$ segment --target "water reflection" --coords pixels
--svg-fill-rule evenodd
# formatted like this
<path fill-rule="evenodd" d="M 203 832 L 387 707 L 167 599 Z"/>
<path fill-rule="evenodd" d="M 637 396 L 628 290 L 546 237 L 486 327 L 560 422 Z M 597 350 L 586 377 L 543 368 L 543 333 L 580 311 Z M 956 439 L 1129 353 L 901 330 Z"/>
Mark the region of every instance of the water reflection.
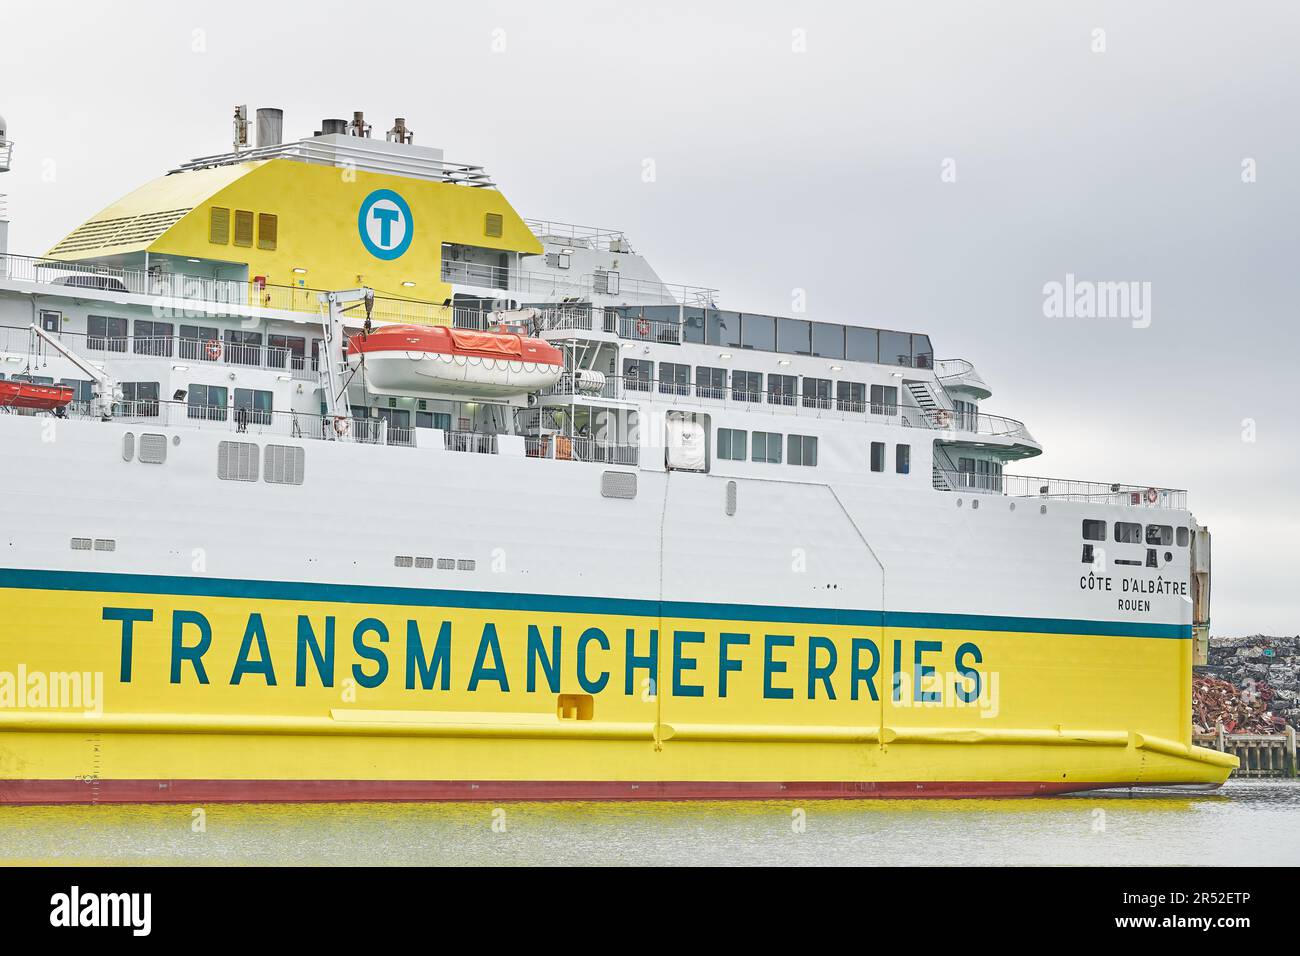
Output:
<path fill-rule="evenodd" d="M 1300 782 L 1242 782 L 1209 792 L 1110 792 L 1021 800 L 913 800 L 716 802 L 692 803 L 209 805 L 196 817 L 194 806 L 0 807 L 0 860 L 6 863 L 120 864 L 439 864 L 443 865 L 724 864 L 928 865 L 1015 864 L 1300 864 Z"/>

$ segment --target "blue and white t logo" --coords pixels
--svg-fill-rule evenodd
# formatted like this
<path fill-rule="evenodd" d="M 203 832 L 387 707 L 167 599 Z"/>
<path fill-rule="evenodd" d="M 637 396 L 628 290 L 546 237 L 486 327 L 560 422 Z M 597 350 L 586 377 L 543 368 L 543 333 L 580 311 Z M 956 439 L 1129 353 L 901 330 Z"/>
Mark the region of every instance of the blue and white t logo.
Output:
<path fill-rule="evenodd" d="M 378 189 L 369 194 L 361 205 L 358 220 L 358 228 L 361 240 L 366 249 L 375 257 L 386 260 L 396 259 L 405 253 L 413 239 L 413 219 L 409 205 L 397 192 L 387 189 Z"/>

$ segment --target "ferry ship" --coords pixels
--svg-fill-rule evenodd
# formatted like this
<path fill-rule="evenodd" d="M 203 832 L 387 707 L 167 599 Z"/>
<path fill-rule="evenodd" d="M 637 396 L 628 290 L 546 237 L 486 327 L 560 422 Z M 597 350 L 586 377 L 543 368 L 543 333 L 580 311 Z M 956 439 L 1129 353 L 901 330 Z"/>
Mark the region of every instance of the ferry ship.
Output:
<path fill-rule="evenodd" d="M 866 314 L 780 316 L 723 309 L 717 290 L 666 283 L 622 231 L 521 217 L 481 166 L 449 161 L 398 119 L 380 136 L 360 112 L 286 141 L 281 110 L 236 108 L 231 151 L 186 161 L 101 210 L 39 257 L 0 249 L 0 601 L 0 800 L 7 802 L 813 798 L 1033 795 L 1136 785 L 1219 785 L 1237 761 L 1191 744 L 1191 667 L 1209 621 L 1209 537 L 1178 488 L 1034 477 L 1009 467 L 1043 451 L 1022 422 L 983 410 L 993 391 L 970 360 L 942 358 L 925 332 L 874 327 Z M 14 146 L 0 122 L 0 170 L 9 169 Z"/>

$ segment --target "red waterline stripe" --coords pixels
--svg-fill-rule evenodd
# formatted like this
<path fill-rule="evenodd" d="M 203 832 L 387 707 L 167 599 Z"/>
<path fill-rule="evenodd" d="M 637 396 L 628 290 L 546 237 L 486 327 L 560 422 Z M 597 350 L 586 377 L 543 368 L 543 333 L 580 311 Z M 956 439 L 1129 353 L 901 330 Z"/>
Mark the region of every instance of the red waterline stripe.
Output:
<path fill-rule="evenodd" d="M 558 781 L 466 781 L 133 779 L 57 780 L 0 780 L 0 804 L 194 803 L 199 802 L 588 801 L 790 799 L 959 798 L 1044 796 L 1109 787 L 1131 787 L 1133 783 L 1092 783 L 979 781 L 871 782 Z"/>

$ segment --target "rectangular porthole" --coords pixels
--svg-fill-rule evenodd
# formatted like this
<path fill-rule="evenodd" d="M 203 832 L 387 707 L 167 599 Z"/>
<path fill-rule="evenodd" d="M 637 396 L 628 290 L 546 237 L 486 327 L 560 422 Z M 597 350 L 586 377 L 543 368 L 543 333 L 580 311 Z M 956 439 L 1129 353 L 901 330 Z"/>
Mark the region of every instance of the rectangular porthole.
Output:
<path fill-rule="evenodd" d="M 439 558 L 437 561 L 437 570 L 455 570 L 456 566 L 456 562 L 455 559 L 449 558 Z"/>
<path fill-rule="evenodd" d="M 116 550 L 116 543 L 115 539 L 95 539 L 93 545 L 95 551 L 106 552 L 111 552 Z"/>
<path fill-rule="evenodd" d="M 401 567 L 408 568 L 413 566 L 414 560 L 412 556 L 397 555 L 394 559 L 394 565 L 397 567 Z"/>
<path fill-rule="evenodd" d="M 71 539 L 71 549 L 88 551 L 92 549 L 92 539 L 88 538 L 75 537 Z"/>
<path fill-rule="evenodd" d="M 417 556 L 415 559 L 415 567 L 418 569 L 430 569 L 434 567 L 434 560 L 430 557 L 423 557 Z"/>
<path fill-rule="evenodd" d="M 472 559 L 461 559 L 457 561 L 457 569 L 463 571 L 474 571 L 476 567 L 476 561 Z"/>

